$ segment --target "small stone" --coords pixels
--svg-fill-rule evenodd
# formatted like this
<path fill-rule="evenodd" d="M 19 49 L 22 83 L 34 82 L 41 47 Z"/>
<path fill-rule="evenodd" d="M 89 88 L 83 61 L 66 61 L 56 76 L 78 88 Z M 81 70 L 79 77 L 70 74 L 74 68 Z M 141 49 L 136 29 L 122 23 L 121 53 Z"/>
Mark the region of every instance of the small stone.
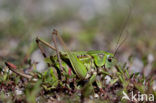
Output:
<path fill-rule="evenodd" d="M 98 75 L 97 74 L 96 70 L 95 72 L 93 72 L 94 75 Z"/>
<path fill-rule="evenodd" d="M 148 57 L 149 64 L 150 63 L 154 61 L 154 57 L 153 54 L 149 54 Z"/>
<path fill-rule="evenodd" d="M 86 77 L 87 80 L 90 76 L 90 74 L 87 74 Z"/>
<path fill-rule="evenodd" d="M 15 93 L 16 91 L 16 95 L 22 95 L 23 93 L 21 90 L 17 89 L 16 89 Z"/>
<path fill-rule="evenodd" d="M 111 80 L 111 77 L 110 76 L 106 76 L 105 78 L 106 82 L 106 84 L 109 84 Z"/>
<path fill-rule="evenodd" d="M 99 95 L 95 93 L 94 96 L 95 98 L 99 98 Z"/>
<path fill-rule="evenodd" d="M 156 79 L 153 84 L 153 90 L 156 91 Z"/>

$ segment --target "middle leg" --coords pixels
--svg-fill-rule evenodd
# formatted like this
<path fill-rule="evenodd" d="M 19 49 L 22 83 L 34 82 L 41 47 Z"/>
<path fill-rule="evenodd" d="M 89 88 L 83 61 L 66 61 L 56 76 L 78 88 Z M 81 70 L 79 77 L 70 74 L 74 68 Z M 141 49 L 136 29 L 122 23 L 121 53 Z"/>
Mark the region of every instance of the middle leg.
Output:
<path fill-rule="evenodd" d="M 61 75 L 63 74 L 63 70 L 62 63 L 60 56 L 60 52 L 59 52 L 56 40 L 56 37 L 55 36 L 57 35 L 57 31 L 54 29 L 52 33 L 52 40 L 54 44 L 56 51 L 55 49 L 57 57 L 59 63 L 60 71 L 60 78 L 62 81 Z"/>

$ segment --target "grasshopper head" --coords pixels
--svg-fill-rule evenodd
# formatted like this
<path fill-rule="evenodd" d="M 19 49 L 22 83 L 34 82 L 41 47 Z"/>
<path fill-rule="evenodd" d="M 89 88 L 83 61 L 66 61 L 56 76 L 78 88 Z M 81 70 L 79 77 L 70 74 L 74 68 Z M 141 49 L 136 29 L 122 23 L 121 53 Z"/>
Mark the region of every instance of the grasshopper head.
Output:
<path fill-rule="evenodd" d="M 106 68 L 110 68 L 115 65 L 117 61 L 114 56 L 114 54 L 108 52 L 102 51 L 89 51 L 86 53 L 90 55 L 94 58 L 94 62 L 97 67 L 100 67 L 105 66 Z"/>
<path fill-rule="evenodd" d="M 111 54 L 109 56 L 108 54 L 105 62 L 105 66 L 106 68 L 110 68 L 114 66 L 117 62 L 116 58 Z"/>

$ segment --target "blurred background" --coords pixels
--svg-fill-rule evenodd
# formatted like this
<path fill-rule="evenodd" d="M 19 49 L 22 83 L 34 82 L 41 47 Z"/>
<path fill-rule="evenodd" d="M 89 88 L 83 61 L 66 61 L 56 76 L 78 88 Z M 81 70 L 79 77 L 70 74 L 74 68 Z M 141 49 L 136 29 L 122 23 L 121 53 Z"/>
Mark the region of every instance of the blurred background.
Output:
<path fill-rule="evenodd" d="M 150 75 L 150 73 L 156 73 L 156 20 L 155 22 L 156 14 L 156 0 L 151 0 L 147 2 L 147 0 L 86 0 L 0 0 L 0 65 L 3 66 L 6 60 L 13 62 L 17 65 L 21 65 L 26 55 L 34 61 L 40 62 L 38 67 L 41 71 L 44 69 L 46 64 L 42 61 L 42 56 L 39 51 L 35 44 L 35 38 L 38 36 L 51 43 L 52 39 L 51 33 L 53 28 L 56 28 L 59 32 L 59 33 L 63 38 L 68 47 L 71 51 L 75 50 L 79 51 L 86 50 L 102 50 L 114 53 L 117 46 L 117 43 L 120 37 L 120 33 L 123 31 L 120 41 L 121 42 L 126 38 L 125 42 L 123 42 L 117 53 L 117 57 L 118 61 L 122 63 L 127 62 L 130 67 L 130 71 L 140 72 L 144 71 L 145 75 Z M 58 49 L 63 50 L 61 44 Z M 48 49 L 47 51 L 49 54 L 50 52 Z"/>

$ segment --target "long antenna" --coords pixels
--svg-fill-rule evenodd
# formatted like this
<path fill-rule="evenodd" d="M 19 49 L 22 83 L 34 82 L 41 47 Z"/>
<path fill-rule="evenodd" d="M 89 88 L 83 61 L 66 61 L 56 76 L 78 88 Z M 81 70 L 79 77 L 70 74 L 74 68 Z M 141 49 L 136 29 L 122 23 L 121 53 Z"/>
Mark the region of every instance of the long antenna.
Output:
<path fill-rule="evenodd" d="M 121 41 L 121 36 L 122 36 L 125 29 L 128 24 L 128 22 L 130 18 L 132 11 L 132 7 L 134 7 L 134 5 L 132 6 L 130 6 L 129 9 L 127 18 L 126 18 L 124 23 L 123 24 L 121 31 L 119 33 L 119 38 L 117 42 L 116 48 L 114 53 L 114 57 L 116 55 L 119 48 L 120 46 L 121 48 L 121 46 L 126 39 L 126 38 L 119 44 L 120 39 Z"/>
<path fill-rule="evenodd" d="M 115 56 L 118 50 L 122 45 L 122 44 L 128 39 L 127 34 L 124 39 L 122 41 L 118 46 L 116 49 L 116 50 L 114 54 L 114 56 Z M 127 33 L 128 35 L 128 32 Z"/>

